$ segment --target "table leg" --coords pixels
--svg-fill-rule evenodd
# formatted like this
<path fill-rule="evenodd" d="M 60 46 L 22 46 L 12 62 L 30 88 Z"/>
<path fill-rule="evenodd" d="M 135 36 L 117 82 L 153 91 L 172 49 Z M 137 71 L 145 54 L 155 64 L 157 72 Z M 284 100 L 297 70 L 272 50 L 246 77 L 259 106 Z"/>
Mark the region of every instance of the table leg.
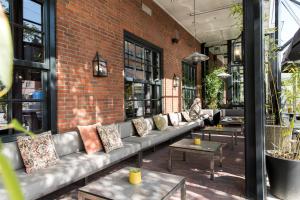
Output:
<path fill-rule="evenodd" d="M 223 146 L 221 146 L 219 150 L 220 152 L 220 156 L 219 163 L 220 161 L 219 166 L 222 167 L 223 157 Z"/>
<path fill-rule="evenodd" d="M 234 145 L 235 141 L 234 140 L 234 135 L 236 134 L 232 133 L 232 140 L 231 145 L 232 149 L 231 147 L 232 151 L 234 149 Z"/>
<path fill-rule="evenodd" d="M 183 152 L 183 161 L 186 161 L 186 152 Z"/>
<path fill-rule="evenodd" d="M 182 183 L 181 192 L 181 200 L 186 200 L 186 187 L 185 180 L 183 184 Z"/>
<path fill-rule="evenodd" d="M 169 152 L 169 156 L 168 169 L 171 173 L 172 169 L 172 150 L 170 147 Z"/>
<path fill-rule="evenodd" d="M 210 179 L 213 180 L 214 180 L 214 154 L 211 154 L 210 163 L 210 173 L 211 171 Z"/>
<path fill-rule="evenodd" d="M 204 140 L 205 136 L 204 130 L 202 133 L 202 140 Z"/>
<path fill-rule="evenodd" d="M 211 133 L 209 133 L 209 141 L 211 141 Z"/>
<path fill-rule="evenodd" d="M 237 131 L 235 134 L 235 145 L 237 145 L 238 144 L 237 139 Z"/>

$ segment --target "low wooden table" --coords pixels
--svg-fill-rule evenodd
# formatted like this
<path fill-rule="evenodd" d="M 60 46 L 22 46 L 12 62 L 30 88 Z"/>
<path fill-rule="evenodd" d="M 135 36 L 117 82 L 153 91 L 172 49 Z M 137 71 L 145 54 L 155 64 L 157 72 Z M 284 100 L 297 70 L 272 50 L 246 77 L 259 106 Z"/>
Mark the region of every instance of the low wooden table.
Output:
<path fill-rule="evenodd" d="M 219 163 L 221 168 L 222 166 L 223 153 L 222 148 L 224 144 L 219 142 L 203 141 L 202 141 L 200 145 L 195 145 L 193 139 L 183 139 L 169 146 L 169 159 L 168 168 L 170 172 L 172 169 L 172 155 L 174 151 L 179 151 L 183 152 L 183 159 L 185 162 L 186 158 L 186 152 L 193 153 L 204 154 L 209 156 L 210 160 L 210 172 L 211 180 L 214 180 L 214 156 L 219 153 Z"/>
<path fill-rule="evenodd" d="M 209 136 L 209 141 L 211 141 L 211 134 L 231 135 L 232 139 L 232 149 L 234 149 L 234 144 L 237 145 L 237 134 L 242 132 L 242 128 L 238 127 L 206 127 L 200 131 L 202 132 L 202 140 L 204 140 L 205 133 L 207 133 Z M 201 133 L 193 133 L 193 135 L 200 135 Z"/>
<path fill-rule="evenodd" d="M 151 171 L 149 170 L 141 169 L 142 175 L 142 183 L 135 185 L 130 184 L 128 180 L 129 173 L 130 167 L 126 167 L 122 169 L 99 179 L 79 189 L 78 194 L 78 200 L 100 200 L 104 199 L 115 200 L 139 200 L 143 199 L 152 200 L 163 200 L 168 199 L 179 189 L 181 189 L 181 200 L 185 200 L 186 196 L 185 177 L 169 174 Z"/>

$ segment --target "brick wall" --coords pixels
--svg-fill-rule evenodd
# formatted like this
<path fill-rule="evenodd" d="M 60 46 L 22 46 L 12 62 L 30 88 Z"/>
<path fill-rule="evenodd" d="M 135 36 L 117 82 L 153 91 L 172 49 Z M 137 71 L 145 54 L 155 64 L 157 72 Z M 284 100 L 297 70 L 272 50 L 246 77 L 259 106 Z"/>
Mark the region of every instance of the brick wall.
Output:
<path fill-rule="evenodd" d="M 179 111 L 181 106 L 181 88 L 172 89 L 172 78 L 174 73 L 181 77 L 181 60 L 195 50 L 201 44 L 194 42 L 194 38 L 180 26 L 151 0 L 144 0 L 145 4 L 152 9 L 152 17 L 141 10 L 141 1 L 137 0 L 57 0 L 57 20 L 56 24 L 57 38 L 57 84 L 58 98 L 57 119 L 59 132 L 75 129 L 76 125 L 81 124 L 88 124 L 99 122 L 103 124 L 124 121 L 124 86 L 123 39 L 124 29 L 162 48 L 164 52 L 163 62 L 164 76 L 163 82 L 164 112 Z M 97 50 L 108 62 L 108 77 L 92 77 L 91 62 Z M 180 36 L 180 41 L 176 44 L 172 44 L 171 39 L 175 34 L 176 28 L 179 32 Z"/>

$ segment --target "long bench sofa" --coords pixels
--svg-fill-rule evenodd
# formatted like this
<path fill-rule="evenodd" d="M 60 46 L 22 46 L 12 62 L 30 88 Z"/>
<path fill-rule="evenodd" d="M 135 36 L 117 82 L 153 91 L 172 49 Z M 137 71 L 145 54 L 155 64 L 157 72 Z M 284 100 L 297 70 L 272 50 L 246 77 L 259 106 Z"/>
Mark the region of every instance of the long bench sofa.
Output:
<path fill-rule="evenodd" d="M 182 117 L 179 117 L 180 125 L 175 127 L 169 125 L 166 130 L 160 131 L 156 129 L 152 118 L 146 118 L 150 132 L 150 133 L 143 137 L 138 137 L 131 121 L 116 123 L 124 145 L 122 148 L 114 150 L 109 153 L 106 153 L 102 151 L 92 154 L 86 154 L 84 150 L 83 144 L 79 133 L 76 131 L 67 132 L 62 134 L 54 134 L 53 138 L 56 150 L 60 158 L 59 162 L 54 166 L 39 170 L 30 174 L 26 173 L 22 159 L 16 142 L 4 143 L 2 151 L 10 161 L 18 177 L 26 200 L 28 200 L 40 198 L 79 180 L 84 179 L 91 175 L 134 155 L 138 155 L 139 165 L 141 165 L 142 159 L 142 152 L 147 149 L 155 146 L 191 131 L 195 128 L 204 126 L 203 120 L 199 120 L 190 122 L 182 122 Z M 0 179 L 0 200 L 8 200 L 6 192 Z"/>

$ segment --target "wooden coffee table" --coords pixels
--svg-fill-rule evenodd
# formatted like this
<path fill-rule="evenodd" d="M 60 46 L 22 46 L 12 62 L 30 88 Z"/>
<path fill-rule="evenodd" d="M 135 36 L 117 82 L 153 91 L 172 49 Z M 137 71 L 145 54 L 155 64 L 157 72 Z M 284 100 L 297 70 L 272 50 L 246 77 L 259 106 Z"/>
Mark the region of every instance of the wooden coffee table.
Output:
<path fill-rule="evenodd" d="M 102 199 L 117 200 L 139 200 L 143 199 L 152 200 L 163 200 L 168 199 L 179 189 L 181 189 L 181 199 L 184 200 L 186 199 L 185 177 L 169 174 L 163 173 L 142 169 L 141 168 L 142 176 L 142 183 L 135 185 L 130 184 L 128 180 L 129 173 L 130 167 L 126 167 L 122 169 L 112 173 L 93 182 L 79 189 L 78 194 L 78 200 L 98 200 Z"/>
<path fill-rule="evenodd" d="M 210 175 L 211 180 L 214 180 L 214 156 L 219 153 L 219 163 L 221 168 L 222 166 L 223 153 L 222 148 L 224 144 L 219 142 L 206 141 L 202 141 L 200 145 L 195 145 L 193 139 L 183 139 L 169 146 L 169 160 L 168 167 L 169 171 L 172 171 L 172 155 L 174 151 L 178 151 L 183 152 L 183 159 L 185 162 L 186 158 L 186 152 L 193 153 L 204 154 L 209 156 L 210 160 Z"/>
<path fill-rule="evenodd" d="M 212 134 L 227 135 L 231 135 L 232 140 L 232 144 L 231 146 L 233 150 L 234 148 L 234 144 L 237 145 L 237 135 L 242 132 L 242 128 L 238 127 L 205 127 L 205 128 L 201 130 L 201 133 L 193 133 L 193 135 L 200 135 L 202 133 L 202 140 L 204 140 L 205 133 L 207 133 L 209 136 L 209 141 L 211 141 L 211 136 Z"/>

